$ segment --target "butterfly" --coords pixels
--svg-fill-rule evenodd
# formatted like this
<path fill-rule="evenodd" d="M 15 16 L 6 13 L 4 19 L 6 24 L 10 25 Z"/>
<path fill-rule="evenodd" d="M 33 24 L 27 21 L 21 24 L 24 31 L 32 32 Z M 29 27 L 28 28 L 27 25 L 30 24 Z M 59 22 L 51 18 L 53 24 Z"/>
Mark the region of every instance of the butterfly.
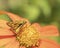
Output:
<path fill-rule="evenodd" d="M 28 22 L 24 21 L 17 21 L 13 22 L 8 22 L 8 26 L 12 27 L 10 28 L 13 29 L 14 32 L 16 32 L 16 37 L 20 44 L 20 46 L 26 46 L 24 47 L 28 48 L 32 46 L 38 46 L 38 41 L 40 38 L 40 33 L 36 31 L 34 27 L 31 25 L 27 26 L 29 27 L 23 26 Z"/>

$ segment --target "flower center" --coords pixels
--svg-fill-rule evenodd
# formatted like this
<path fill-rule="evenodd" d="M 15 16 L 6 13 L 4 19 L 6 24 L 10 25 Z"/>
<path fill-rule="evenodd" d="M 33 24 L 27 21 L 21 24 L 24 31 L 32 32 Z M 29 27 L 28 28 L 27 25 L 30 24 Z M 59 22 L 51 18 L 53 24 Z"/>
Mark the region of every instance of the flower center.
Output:
<path fill-rule="evenodd" d="M 24 21 L 22 22 L 9 22 L 8 24 L 16 33 L 17 31 L 17 33 L 16 37 L 20 44 L 20 46 L 25 46 L 27 48 L 31 48 L 31 46 L 38 46 L 39 42 L 38 41 L 40 38 L 40 33 L 36 31 L 36 29 L 32 26 L 31 25 L 27 27 L 25 26 L 24 28 L 23 25 L 25 25 L 26 22 Z"/>

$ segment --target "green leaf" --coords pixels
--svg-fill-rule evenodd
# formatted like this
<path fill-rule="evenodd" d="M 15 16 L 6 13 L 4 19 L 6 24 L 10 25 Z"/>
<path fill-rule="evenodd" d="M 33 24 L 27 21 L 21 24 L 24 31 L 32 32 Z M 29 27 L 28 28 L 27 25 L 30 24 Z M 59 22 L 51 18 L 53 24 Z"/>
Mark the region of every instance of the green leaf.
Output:
<path fill-rule="evenodd" d="M 0 15 L 0 19 L 8 21 L 12 21 L 8 15 L 4 14 L 1 14 L 3 15 Z"/>
<path fill-rule="evenodd" d="M 48 17 L 51 13 L 51 7 L 48 1 L 49 0 L 40 0 L 40 1 L 39 5 L 42 10 L 44 15 L 46 16 L 44 17 Z"/>
<path fill-rule="evenodd" d="M 36 20 L 39 16 L 40 12 L 41 13 L 39 9 L 40 8 L 38 8 L 35 6 L 31 6 L 33 5 L 24 7 L 25 13 L 25 17 L 31 21 L 32 21 Z"/>
<path fill-rule="evenodd" d="M 50 17 L 51 12 L 51 8 L 50 4 L 48 0 L 30 0 L 30 2 L 41 9 L 43 14 L 44 14 L 45 17 Z"/>

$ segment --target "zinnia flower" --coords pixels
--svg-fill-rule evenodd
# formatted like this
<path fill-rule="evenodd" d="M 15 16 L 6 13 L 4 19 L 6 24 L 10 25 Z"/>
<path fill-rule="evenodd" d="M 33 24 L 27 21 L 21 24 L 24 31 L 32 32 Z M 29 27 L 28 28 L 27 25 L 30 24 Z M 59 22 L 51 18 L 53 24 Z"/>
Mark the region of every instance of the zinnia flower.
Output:
<path fill-rule="evenodd" d="M 19 17 L 18 15 L 15 15 L 15 14 L 9 13 L 10 12 L 0 11 L 0 14 L 7 14 L 11 19 L 14 22 L 8 22 L 9 21 L 3 20 L 3 19 L 0 19 L 0 48 L 26 48 L 26 46 L 25 45 L 28 45 L 28 46 L 32 44 L 32 46 L 30 48 L 59 48 L 59 45 L 55 41 L 52 40 L 47 38 L 42 38 L 42 37 L 45 37 L 48 36 L 49 37 L 49 36 L 59 36 L 58 30 L 56 26 L 53 25 L 49 25 L 49 26 L 41 26 L 38 23 L 35 23 L 31 25 L 31 23 L 27 19 Z M 19 21 L 23 21 L 23 20 L 26 21 L 26 24 L 24 25 L 24 23 Z M 30 38 L 28 37 L 33 36 L 31 38 L 33 37 L 34 39 L 29 40 Z M 37 44 L 35 43 L 36 41 L 38 42 L 38 47 L 37 46 L 35 46 Z M 25 38 L 23 37 L 24 35 L 28 35 Z M 17 31 L 15 27 L 17 27 L 18 29 Z M 15 22 L 18 21 L 18 24 Z M 19 25 L 20 27 L 18 28 L 18 26 L 17 25 Z M 33 43 L 35 43 L 33 47 Z M 24 25 L 24 27 L 22 27 Z M 22 29 L 20 29 L 21 27 Z M 36 33 L 35 35 L 34 33 Z M 33 35 L 31 35 L 32 33 Z M 25 43 L 24 45 L 23 43 Z M 25 30 L 26 27 L 26 30 Z M 36 40 L 33 40 L 36 39 Z M 7 24 L 7 23 L 9 23 Z M 13 23 L 11 24 L 11 23 Z M 12 25 L 12 24 L 14 24 Z M 16 26 L 15 25 L 16 24 Z M 10 30 L 10 29 L 12 29 Z M 32 31 L 34 31 L 32 32 Z M 35 32 L 33 33 L 33 32 Z M 22 41 L 22 40 L 24 40 Z M 34 41 L 32 42 L 32 41 Z M 28 44 L 28 43 L 30 43 Z M 20 22 L 20 23 L 19 22 Z M 29 26 L 30 25 L 30 26 Z M 14 29 L 15 29 L 15 30 Z M 19 29 L 20 29 L 20 30 Z M 22 32 L 22 33 L 21 32 Z M 27 39 L 27 40 L 26 39 Z M 27 41 L 28 40 L 28 41 Z M 27 41 L 27 42 L 26 41 Z M 29 42 L 30 41 L 30 42 Z M 28 42 L 28 43 L 27 42 Z M 21 46 L 22 45 L 22 46 Z"/>

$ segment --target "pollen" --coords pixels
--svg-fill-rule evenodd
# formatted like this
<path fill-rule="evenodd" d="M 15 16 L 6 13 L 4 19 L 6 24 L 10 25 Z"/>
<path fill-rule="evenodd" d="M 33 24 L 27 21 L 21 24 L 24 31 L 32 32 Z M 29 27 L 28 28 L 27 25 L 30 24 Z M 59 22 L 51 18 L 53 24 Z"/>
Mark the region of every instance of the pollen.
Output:
<path fill-rule="evenodd" d="M 22 29 L 21 33 L 18 33 L 17 36 L 19 38 L 17 38 L 20 43 L 20 45 L 22 45 L 23 47 L 23 45 L 27 48 L 31 47 L 32 46 L 38 46 L 38 41 L 40 38 L 40 33 L 35 30 L 34 27 L 30 26 L 24 29 Z"/>

